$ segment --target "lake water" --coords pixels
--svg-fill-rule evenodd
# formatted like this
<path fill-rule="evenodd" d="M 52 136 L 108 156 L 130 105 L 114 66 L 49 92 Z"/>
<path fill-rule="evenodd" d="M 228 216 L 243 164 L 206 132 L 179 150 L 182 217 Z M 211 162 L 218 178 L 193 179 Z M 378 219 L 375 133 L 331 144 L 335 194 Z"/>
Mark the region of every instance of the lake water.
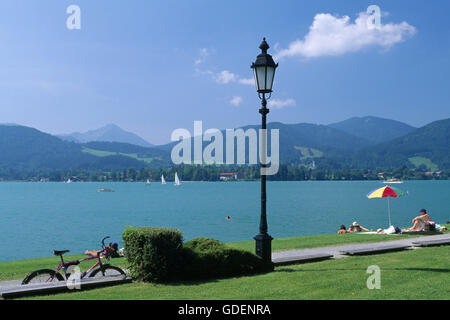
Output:
<path fill-rule="evenodd" d="M 144 183 L 7 183 L 0 183 L 0 261 L 50 256 L 53 249 L 70 249 L 72 253 L 81 253 L 88 249 L 99 249 L 102 236 L 109 235 L 122 246 L 121 233 L 126 226 L 160 226 L 177 228 L 183 232 L 185 240 L 197 237 L 210 237 L 225 241 L 249 240 L 258 233 L 260 206 L 260 182 L 187 182 L 178 187 L 169 182 L 166 186 L 156 182 L 146 187 Z M 341 224 L 350 225 L 355 219 L 366 228 L 388 228 L 387 199 L 366 199 L 366 193 L 382 185 L 379 181 L 349 182 L 324 182 L 267 182 L 269 234 L 276 237 L 331 233 L 335 233 Z M 408 226 L 421 208 L 426 208 L 434 220 L 440 223 L 450 220 L 450 181 L 408 181 L 398 187 L 409 192 L 409 196 L 391 200 L 392 223 L 397 226 Z M 98 193 L 97 188 L 113 188 L 115 192 Z M 224 218 L 231 215 L 230 222 Z"/>

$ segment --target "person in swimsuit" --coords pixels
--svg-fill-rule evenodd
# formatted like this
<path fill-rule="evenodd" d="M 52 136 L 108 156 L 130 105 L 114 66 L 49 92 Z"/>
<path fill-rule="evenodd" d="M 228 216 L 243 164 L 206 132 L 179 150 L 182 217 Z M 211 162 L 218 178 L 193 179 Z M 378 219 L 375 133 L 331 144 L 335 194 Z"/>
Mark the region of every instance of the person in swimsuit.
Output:
<path fill-rule="evenodd" d="M 431 217 L 428 214 L 426 210 L 427 209 L 424 209 L 420 210 L 420 215 L 412 219 L 413 227 L 412 226 L 409 230 L 413 231 L 414 230 L 419 230 L 424 228 L 425 222 L 427 222 L 431 221 Z"/>
<path fill-rule="evenodd" d="M 107 255 L 112 258 L 114 258 L 119 257 L 118 250 L 118 244 L 116 243 L 110 243 L 106 248 Z M 85 253 L 85 255 L 94 256 L 92 257 L 97 257 L 100 252 L 100 258 L 105 258 L 105 255 L 103 251 L 95 250 L 91 250 L 93 251 L 86 250 Z"/>
<path fill-rule="evenodd" d="M 337 234 L 343 234 L 347 233 L 347 231 L 345 225 L 341 225 L 340 229 L 338 230 Z"/>
<path fill-rule="evenodd" d="M 355 221 L 356 222 L 352 222 L 354 223 L 349 227 L 348 232 L 360 232 L 364 230 L 365 231 L 369 231 L 369 230 L 365 228 L 362 226 L 361 226 Z"/>

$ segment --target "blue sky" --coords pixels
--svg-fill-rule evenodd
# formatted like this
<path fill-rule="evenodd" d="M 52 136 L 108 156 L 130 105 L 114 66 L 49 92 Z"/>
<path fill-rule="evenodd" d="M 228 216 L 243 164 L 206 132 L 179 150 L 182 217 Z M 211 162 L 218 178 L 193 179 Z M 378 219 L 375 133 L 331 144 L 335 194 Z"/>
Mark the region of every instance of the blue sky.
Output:
<path fill-rule="evenodd" d="M 290 123 L 304 122 L 326 124 L 357 116 L 373 115 L 399 120 L 418 126 L 449 116 L 450 32 L 449 1 L 425 1 L 208 1 L 204 0 L 164 1 L 2 0 L 0 4 L 0 37 L 2 45 L 0 52 L 0 122 L 11 122 L 30 126 L 55 134 L 94 129 L 109 123 L 114 123 L 156 144 L 168 142 L 172 131 L 177 128 L 193 129 L 193 120 L 203 120 L 203 128 L 231 128 L 243 125 L 259 123 L 259 102 L 253 84 L 248 84 L 252 76 L 250 65 L 258 53 L 261 40 L 264 35 L 271 46 L 270 52 L 279 59 L 269 120 Z M 355 24 L 359 14 L 373 4 L 380 6 L 382 29 L 374 33 L 364 31 Z M 81 30 L 70 30 L 66 28 L 67 6 L 77 4 L 81 10 Z"/>

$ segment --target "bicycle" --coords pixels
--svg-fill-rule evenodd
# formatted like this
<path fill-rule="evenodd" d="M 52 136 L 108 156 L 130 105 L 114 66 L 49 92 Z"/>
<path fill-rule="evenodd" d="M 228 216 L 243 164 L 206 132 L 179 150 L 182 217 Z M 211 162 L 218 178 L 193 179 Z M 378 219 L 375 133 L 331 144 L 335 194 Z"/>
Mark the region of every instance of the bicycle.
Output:
<path fill-rule="evenodd" d="M 34 271 L 27 275 L 22 282 L 22 285 L 33 283 L 48 283 L 55 280 L 60 281 L 69 280 L 70 275 L 69 268 L 77 265 L 84 261 L 87 261 L 97 259 L 97 262 L 86 271 L 80 275 L 80 279 L 84 279 L 88 274 L 90 278 L 111 277 L 125 275 L 125 273 L 121 268 L 107 264 L 102 263 L 102 255 L 109 261 L 110 255 L 104 242 L 104 241 L 110 237 L 108 236 L 102 239 L 102 250 L 97 253 L 97 256 L 92 256 L 82 259 L 66 262 L 63 260 L 63 255 L 71 251 L 69 250 L 54 250 L 53 252 L 55 256 L 60 256 L 61 262 L 55 270 L 47 269 L 42 269 Z M 64 278 L 60 271 L 61 269 L 64 274 Z"/>

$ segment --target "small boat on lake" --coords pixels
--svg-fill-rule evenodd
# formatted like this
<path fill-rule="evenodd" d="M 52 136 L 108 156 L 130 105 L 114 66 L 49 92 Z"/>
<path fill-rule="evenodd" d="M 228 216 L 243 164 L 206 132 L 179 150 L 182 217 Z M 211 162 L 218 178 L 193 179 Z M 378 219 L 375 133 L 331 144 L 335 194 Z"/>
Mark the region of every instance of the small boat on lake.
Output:
<path fill-rule="evenodd" d="M 167 183 L 166 182 L 163 174 L 161 177 L 161 182 L 163 185 Z"/>
<path fill-rule="evenodd" d="M 175 174 L 175 181 L 174 185 L 176 186 L 180 186 L 181 184 L 177 174 L 177 171 Z"/>
<path fill-rule="evenodd" d="M 399 184 L 403 183 L 403 181 L 399 179 L 388 179 L 384 181 L 383 182 L 383 183 L 388 184 Z"/>
<path fill-rule="evenodd" d="M 149 186 L 151 184 L 149 179 L 147 179 L 146 185 Z"/>
<path fill-rule="evenodd" d="M 100 188 L 102 189 L 97 189 L 98 192 L 114 192 L 114 190 L 113 189 L 105 188 Z"/>

